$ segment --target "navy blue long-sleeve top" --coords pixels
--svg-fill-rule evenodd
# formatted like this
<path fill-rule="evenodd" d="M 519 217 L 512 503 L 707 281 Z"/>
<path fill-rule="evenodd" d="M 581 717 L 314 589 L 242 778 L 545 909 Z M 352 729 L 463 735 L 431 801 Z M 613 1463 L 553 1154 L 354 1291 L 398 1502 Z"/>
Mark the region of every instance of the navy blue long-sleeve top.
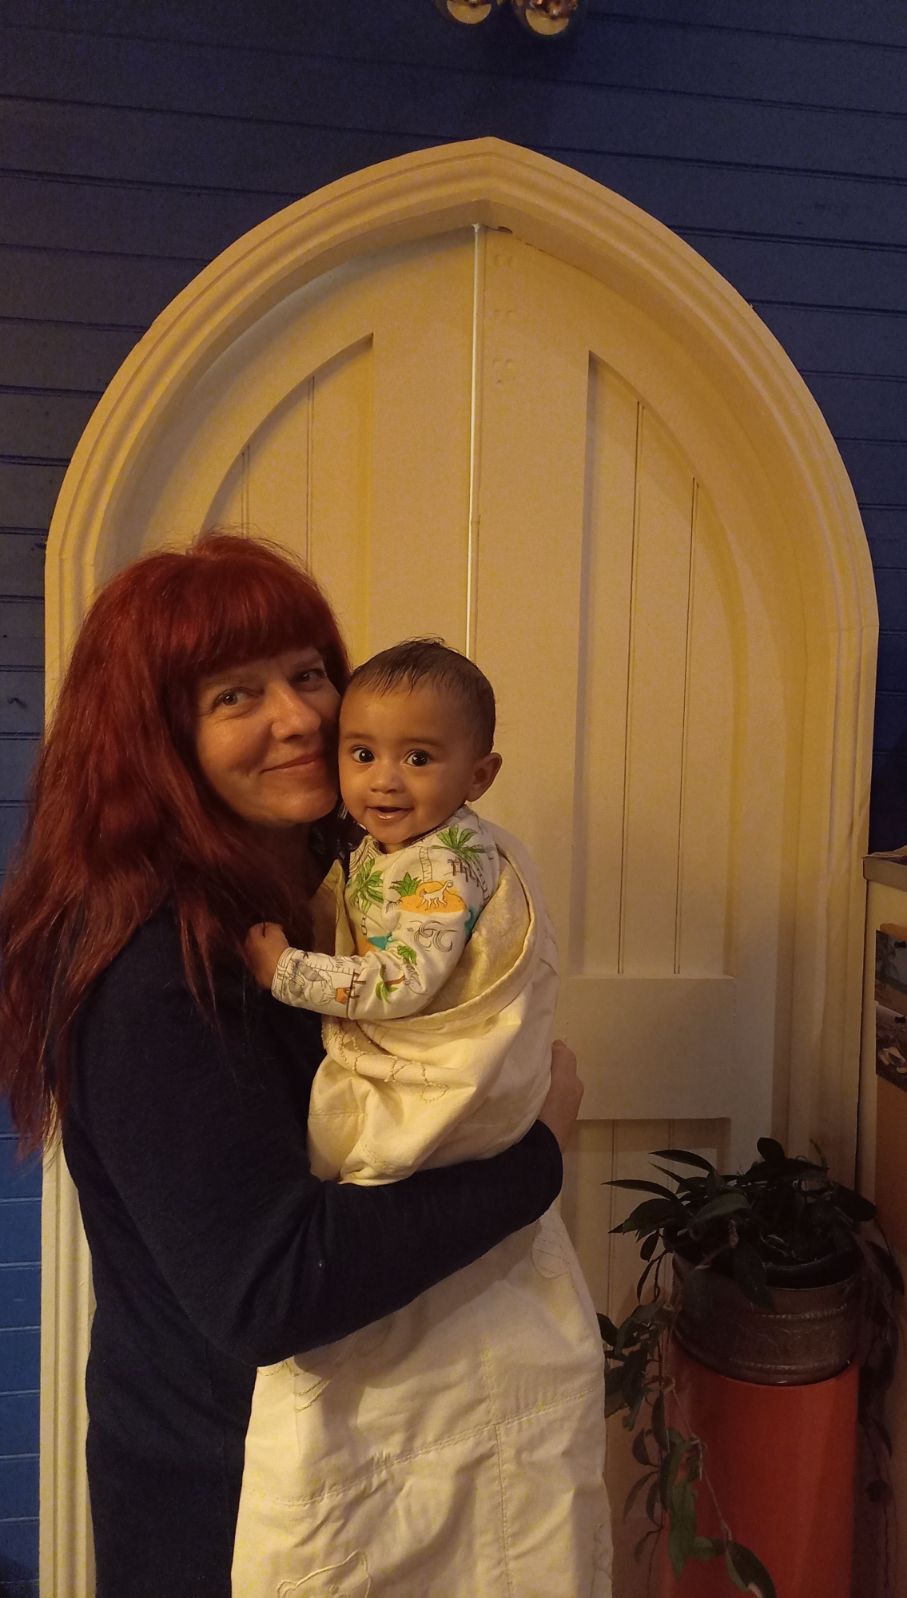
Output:
<path fill-rule="evenodd" d="M 78 1194 L 92 1257 L 96 1303 L 87 1376 L 89 1416 L 88 1467 L 98 1577 L 97 1598 L 230 1598 L 230 1564 L 255 1368 L 343 1336 L 400 1307 L 541 1214 L 559 1191 L 563 1167 L 555 1137 L 538 1123 L 517 1146 L 492 1159 L 418 1174 L 403 1182 L 370 1188 L 319 1182 L 310 1174 L 305 1150 L 309 1086 L 322 1054 L 319 1018 L 278 1004 L 237 971 L 220 977 L 215 1025 L 203 1015 L 186 987 L 175 926 L 164 912 L 141 929 L 99 980 L 77 1026 L 72 1103 L 64 1133 L 64 1151 Z"/>

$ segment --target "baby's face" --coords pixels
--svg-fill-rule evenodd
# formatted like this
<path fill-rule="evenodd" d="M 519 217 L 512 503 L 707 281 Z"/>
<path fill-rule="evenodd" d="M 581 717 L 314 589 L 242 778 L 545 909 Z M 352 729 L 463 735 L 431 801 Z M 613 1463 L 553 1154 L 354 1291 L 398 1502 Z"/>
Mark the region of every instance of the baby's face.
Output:
<path fill-rule="evenodd" d="M 382 692 L 353 686 L 342 700 L 339 735 L 339 767 L 341 792 L 348 811 L 385 850 L 394 851 L 443 824 L 463 803 L 476 798 L 489 787 L 500 764 L 497 754 L 476 755 L 473 731 L 456 696 L 428 685 Z"/>

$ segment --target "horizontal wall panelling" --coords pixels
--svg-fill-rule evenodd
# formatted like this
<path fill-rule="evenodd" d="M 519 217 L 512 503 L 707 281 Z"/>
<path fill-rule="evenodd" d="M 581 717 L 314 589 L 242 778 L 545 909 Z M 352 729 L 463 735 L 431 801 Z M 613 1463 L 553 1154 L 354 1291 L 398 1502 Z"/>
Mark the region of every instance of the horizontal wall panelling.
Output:
<path fill-rule="evenodd" d="M 40 1268 L 37 1262 L 38 1249 L 32 1259 L 21 1262 L 13 1261 L 0 1267 L 0 1324 L 8 1328 L 25 1328 L 35 1326 L 40 1318 Z M 0 1225 L 4 1214 L 8 1215 L 7 1225 L 12 1231 L 16 1203 L 28 1203 L 31 1207 L 31 1215 L 40 1211 L 38 1196 L 25 1201 L 0 1201 Z M 24 1237 L 28 1227 L 17 1229 Z M 0 1452 L 8 1451 L 3 1449 L 0 1436 Z"/>
<path fill-rule="evenodd" d="M 42 729 L 43 717 L 44 671 L 23 668 L 11 669 L 0 668 L 0 736 L 11 734 L 39 735 Z M 2 758 L 6 758 L 6 747 L 4 743 Z"/>
<path fill-rule="evenodd" d="M 43 623 L 43 603 L 40 599 L 26 598 L 0 598 L 0 665 L 42 667 L 43 663 L 44 632 Z"/>
<path fill-rule="evenodd" d="M 267 189 L 251 194 L 222 190 L 135 183 L 115 183 L 106 179 L 57 177 L 0 171 L 0 245 L 75 250 L 189 260 L 210 258 L 267 217 L 297 198 L 296 189 L 283 192 Z"/>
<path fill-rule="evenodd" d="M 54 318 L 68 322 L 102 323 L 108 326 L 146 326 L 197 273 L 206 260 L 179 261 L 141 257 L 107 257 L 84 253 L 0 247 L 0 278 L 4 286 L 4 315 L 36 321 L 49 312 Z"/>
<path fill-rule="evenodd" d="M 830 83 L 841 94 L 861 92 L 859 85 L 843 83 L 843 61 L 859 56 L 877 61 L 879 74 L 894 76 L 899 57 L 885 45 L 904 47 L 902 0 L 873 0 L 872 7 L 849 0 L 824 0 L 820 11 L 813 0 L 728 6 L 725 0 L 633 0 L 617 10 L 608 0 L 591 0 L 584 30 L 558 51 L 557 59 L 513 28 L 507 36 L 508 63 L 523 72 L 569 80 L 590 70 L 617 72 L 618 82 L 626 79 L 625 57 L 636 57 L 635 71 L 646 75 L 652 56 L 668 84 L 681 42 L 690 40 L 691 52 L 725 59 L 731 76 L 736 58 L 738 77 L 759 87 L 774 83 L 772 64 L 778 60 L 778 92 L 800 99 Z M 184 72 L 191 71 L 191 49 L 208 47 L 280 55 L 293 50 L 384 62 L 396 60 L 452 68 L 500 62 L 501 44 L 490 29 L 471 36 L 441 21 L 425 0 L 394 0 L 396 27 L 388 28 L 388 11 L 371 0 L 345 0 L 342 7 L 324 6 L 316 29 L 301 8 L 254 9 L 241 0 L 211 8 L 207 0 L 156 0 L 137 16 L 125 14 L 120 0 L 83 0 L 76 10 L 67 0 L 43 0 L 37 25 L 32 0 L 5 0 L 4 22 L 38 34 L 52 28 L 102 43 L 108 38 L 165 47 L 184 46 Z"/>
<path fill-rule="evenodd" d="M 68 323 L 55 317 L 48 306 L 46 315 L 38 321 L 24 321 L 0 316 L 0 371 L 6 384 L 30 388 L 103 390 L 144 329 L 140 326 L 120 328 L 103 325 L 94 327 Z"/>
<path fill-rule="evenodd" d="M 806 369 L 803 374 L 831 429 L 839 437 L 907 440 L 907 377 L 884 378 L 875 374 L 866 378 L 846 372 L 825 373 Z M 872 537 L 871 526 L 866 521 L 867 536 Z"/>
<path fill-rule="evenodd" d="M 0 1393 L 0 1438 L 3 1448 L 10 1454 L 36 1454 L 38 1450 L 38 1393 Z"/>
<path fill-rule="evenodd" d="M 0 456 L 0 502 L 3 517 L 13 527 L 30 527 L 45 530 L 65 472 L 66 461 L 52 462 Z"/>

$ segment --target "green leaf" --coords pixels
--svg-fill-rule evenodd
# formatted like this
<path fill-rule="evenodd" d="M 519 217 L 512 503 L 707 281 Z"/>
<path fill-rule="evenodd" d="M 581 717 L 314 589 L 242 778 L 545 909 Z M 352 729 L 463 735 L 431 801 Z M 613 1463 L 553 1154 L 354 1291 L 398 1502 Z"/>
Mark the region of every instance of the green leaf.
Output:
<path fill-rule="evenodd" d="M 669 1519 L 668 1553 L 674 1573 L 679 1576 L 686 1561 L 691 1556 L 696 1536 L 696 1505 L 694 1489 L 686 1479 L 679 1479 L 671 1491 L 668 1511 Z"/>
<path fill-rule="evenodd" d="M 643 1491 L 651 1481 L 651 1474 L 645 1473 L 637 1479 L 628 1492 L 623 1509 L 623 1520 L 628 1517 L 636 1501 Z"/>
<path fill-rule="evenodd" d="M 640 1235 L 656 1229 L 670 1220 L 676 1220 L 684 1215 L 683 1207 L 674 1199 L 668 1200 L 653 1198 L 636 1207 L 624 1221 L 611 1230 L 615 1233 L 623 1233 L 635 1231 Z"/>
<path fill-rule="evenodd" d="M 690 1231 L 701 1231 L 710 1221 L 751 1209 L 749 1200 L 744 1193 L 733 1191 L 726 1191 L 720 1193 L 700 1210 L 691 1215 L 688 1222 Z"/>
<path fill-rule="evenodd" d="M 836 1204 L 844 1213 L 851 1223 L 860 1224 L 872 1220 L 876 1213 L 876 1207 L 870 1200 L 848 1188 L 835 1183 L 834 1192 L 834 1199 Z"/>
<path fill-rule="evenodd" d="M 686 1177 L 671 1171 L 666 1167 L 658 1165 L 653 1165 L 653 1169 L 668 1177 L 676 1183 L 678 1192 L 696 1193 L 703 1190 L 707 1178 L 699 1177 Z"/>
<path fill-rule="evenodd" d="M 748 1584 L 745 1583 L 737 1570 L 736 1565 L 733 1561 L 730 1552 L 730 1546 L 726 1545 L 724 1551 L 725 1564 L 732 1584 L 736 1590 L 746 1592 Z"/>
<path fill-rule="evenodd" d="M 644 1399 L 645 1393 L 641 1384 L 634 1394 L 629 1404 L 627 1415 L 624 1420 L 624 1424 L 627 1429 L 632 1429 L 637 1423 Z"/>
<path fill-rule="evenodd" d="M 743 1545 L 730 1541 L 725 1548 L 725 1562 L 731 1579 L 738 1590 L 755 1593 L 760 1598 L 777 1598 L 776 1590 L 771 1577 L 761 1562 L 752 1551 Z"/>
<path fill-rule="evenodd" d="M 350 893 L 356 908 L 365 909 L 371 904 L 380 904 L 383 900 L 383 873 L 375 869 L 374 857 L 368 856 L 360 865 L 350 885 Z"/>
<path fill-rule="evenodd" d="M 658 1529 L 654 1528 L 647 1531 L 639 1540 L 634 1549 L 634 1560 L 638 1563 L 641 1559 L 646 1545 L 650 1539 L 658 1536 Z"/>
<path fill-rule="evenodd" d="M 402 942 L 395 942 L 392 947 L 392 953 L 398 957 L 403 962 L 412 966 L 416 966 L 418 958 L 416 951 L 410 946 Z"/>
<path fill-rule="evenodd" d="M 646 1282 L 651 1272 L 656 1269 L 659 1262 L 650 1259 L 638 1280 L 636 1286 L 636 1293 L 637 1299 L 641 1299 Z M 647 1238 L 640 1251 L 645 1258 L 645 1251 L 650 1243 L 657 1247 L 659 1239 L 657 1233 L 653 1233 Z"/>
<path fill-rule="evenodd" d="M 697 1536 L 694 1540 L 691 1550 L 692 1557 L 704 1562 L 723 1554 L 725 1545 L 721 1539 Z"/>
<path fill-rule="evenodd" d="M 644 1430 L 637 1433 L 633 1440 L 631 1451 L 634 1459 L 639 1463 L 645 1466 L 650 1466 L 654 1463 L 649 1457 L 647 1444 L 648 1432 Z"/>
<path fill-rule="evenodd" d="M 467 865 L 474 864 L 479 859 L 483 852 L 480 845 L 469 844 L 469 840 L 475 836 L 474 829 L 452 827 L 438 834 L 439 842 Z"/>
<path fill-rule="evenodd" d="M 691 1151 L 671 1149 L 652 1150 L 653 1157 L 672 1160 L 678 1163 L 689 1165 L 693 1167 L 713 1174 L 717 1174 L 714 1166 L 707 1160 Z"/>
<path fill-rule="evenodd" d="M 605 1407 L 604 1412 L 607 1419 L 618 1412 L 627 1404 L 622 1384 L 619 1379 L 620 1373 L 611 1371 L 606 1373 L 605 1388 Z M 618 1379 L 609 1382 L 609 1377 Z"/>
<path fill-rule="evenodd" d="M 455 850 L 467 845 L 470 839 L 475 836 L 474 829 L 461 828 L 454 825 L 444 831 L 438 833 L 439 840 L 444 846 Z"/>
<path fill-rule="evenodd" d="M 666 1452 L 669 1446 L 665 1420 L 665 1413 L 664 1394 L 660 1392 L 652 1406 L 651 1427 L 656 1444 L 662 1452 Z"/>
<path fill-rule="evenodd" d="M 757 1140 L 757 1150 L 767 1164 L 775 1164 L 782 1161 L 786 1158 L 784 1147 L 776 1140 L 769 1137 L 764 1137 Z"/>
<path fill-rule="evenodd" d="M 394 880 L 391 885 L 398 893 L 401 898 L 409 897 L 416 893 L 421 885 L 420 880 L 413 877 L 410 873 L 406 873 L 401 879 Z"/>
<path fill-rule="evenodd" d="M 659 1493 L 665 1509 L 669 1507 L 676 1479 L 689 1445 L 688 1440 L 672 1428 L 668 1428 L 667 1434 L 671 1452 L 662 1457 L 659 1475 Z"/>
<path fill-rule="evenodd" d="M 600 1332 L 603 1341 L 611 1345 L 615 1342 L 618 1334 L 617 1328 L 613 1322 L 609 1317 L 601 1313 L 597 1313 L 597 1318 Z"/>
<path fill-rule="evenodd" d="M 666 1198 L 672 1202 L 676 1202 L 676 1193 L 670 1190 L 663 1185 L 644 1180 L 622 1179 L 612 1179 L 602 1184 L 629 1191 L 650 1193 Z"/>

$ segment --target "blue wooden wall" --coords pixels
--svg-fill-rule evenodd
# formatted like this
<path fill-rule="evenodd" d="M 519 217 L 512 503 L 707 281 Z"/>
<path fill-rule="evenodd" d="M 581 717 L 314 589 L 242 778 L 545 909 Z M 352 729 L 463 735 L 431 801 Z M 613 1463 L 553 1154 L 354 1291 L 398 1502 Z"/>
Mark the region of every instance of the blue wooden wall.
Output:
<path fill-rule="evenodd" d="M 540 149 L 618 191 L 677 231 L 737 287 L 783 343 L 822 407 L 853 479 L 872 549 L 882 623 L 873 800 L 873 848 L 907 842 L 907 49 L 905 0 L 593 0 L 576 40 L 553 46 L 530 40 L 505 16 L 497 29 L 458 30 L 418 0 L 14 0 L 5 0 L 0 15 L 0 865 L 21 825 L 23 789 L 42 721 L 42 551 L 53 503 L 74 444 L 111 375 L 158 311 L 224 246 L 278 208 L 343 174 L 384 158 L 447 140 L 493 134 Z M 8 1127 L 0 1125 L 0 1590 L 32 1592 L 36 1562 L 38 1212 L 36 1174 L 15 1171 Z"/>

